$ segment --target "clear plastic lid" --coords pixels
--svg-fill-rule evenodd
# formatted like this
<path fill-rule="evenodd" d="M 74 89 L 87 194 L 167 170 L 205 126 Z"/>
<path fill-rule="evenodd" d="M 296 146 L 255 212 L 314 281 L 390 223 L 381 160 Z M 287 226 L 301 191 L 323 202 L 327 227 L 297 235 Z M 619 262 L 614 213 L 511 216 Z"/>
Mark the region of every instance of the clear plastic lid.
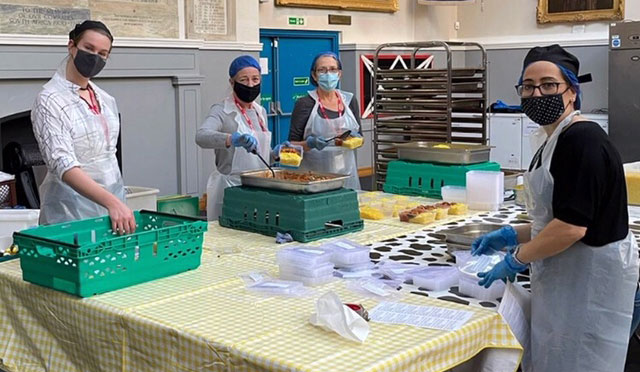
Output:
<path fill-rule="evenodd" d="M 415 280 L 416 277 L 429 280 L 432 279 L 446 278 L 453 275 L 457 278 L 458 269 L 453 266 L 430 266 L 419 269 L 414 270 L 409 273 L 410 277 Z"/>
<path fill-rule="evenodd" d="M 334 270 L 334 266 L 332 262 L 327 262 L 314 267 L 298 266 L 294 266 L 286 264 L 281 264 L 279 268 L 280 270 L 280 274 L 287 273 L 313 278 L 315 277 L 328 276 L 332 275 Z"/>
<path fill-rule="evenodd" d="M 308 266 L 306 267 L 314 266 L 329 262 L 332 256 L 332 252 L 316 247 L 298 246 L 300 247 L 287 247 L 277 252 L 277 261 L 279 265 L 298 266 Z"/>
<path fill-rule="evenodd" d="M 377 266 L 380 272 L 390 279 L 395 279 L 406 280 L 409 276 L 410 271 L 415 270 L 421 268 L 416 265 L 412 265 L 396 263 L 391 261 L 381 261 Z"/>
<path fill-rule="evenodd" d="M 477 279 L 477 274 L 481 272 L 485 272 L 490 270 L 505 257 L 503 253 L 496 253 L 496 254 L 476 256 L 473 256 L 466 261 L 465 265 L 461 267 L 460 271 L 464 274 L 476 277 Z"/>
<path fill-rule="evenodd" d="M 369 262 L 369 256 L 370 248 L 348 240 L 346 239 L 341 239 L 335 241 L 329 242 L 321 246 L 324 249 L 333 252 L 331 261 L 337 265 L 348 265 Z"/>

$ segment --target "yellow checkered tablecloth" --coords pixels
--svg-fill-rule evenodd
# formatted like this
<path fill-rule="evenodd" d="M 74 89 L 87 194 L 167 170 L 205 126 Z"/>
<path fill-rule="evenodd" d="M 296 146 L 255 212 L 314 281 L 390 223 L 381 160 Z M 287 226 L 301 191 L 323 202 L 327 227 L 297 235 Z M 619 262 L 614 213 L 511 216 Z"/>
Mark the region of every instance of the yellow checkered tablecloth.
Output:
<path fill-rule="evenodd" d="M 406 326 L 372 323 L 370 335 L 362 345 L 311 325 L 308 321 L 317 298 L 329 290 L 336 292 L 344 302 L 362 303 L 368 309 L 374 308 L 377 302 L 345 289 L 345 282 L 340 280 L 315 288 L 311 296 L 299 298 L 265 297 L 246 291 L 239 274 L 259 270 L 277 274 L 274 256 L 278 248 L 271 237 L 224 229 L 212 223 L 206 241 L 201 266 L 196 270 L 85 299 L 81 299 L 22 281 L 18 259 L 0 264 L 0 367 L 10 372 L 62 371 L 68 372 L 121 371 L 310 371 L 380 371 L 445 371 L 471 358 L 484 349 L 497 348 L 509 351 L 512 359 L 519 360 L 522 349 L 501 316 L 493 311 L 412 295 L 405 295 L 401 302 L 471 311 L 474 315 L 460 330 L 449 332 Z M 409 233 L 423 227 L 407 224 L 406 228 L 378 223 L 366 223 L 364 230 L 346 237 L 364 243 Z"/>

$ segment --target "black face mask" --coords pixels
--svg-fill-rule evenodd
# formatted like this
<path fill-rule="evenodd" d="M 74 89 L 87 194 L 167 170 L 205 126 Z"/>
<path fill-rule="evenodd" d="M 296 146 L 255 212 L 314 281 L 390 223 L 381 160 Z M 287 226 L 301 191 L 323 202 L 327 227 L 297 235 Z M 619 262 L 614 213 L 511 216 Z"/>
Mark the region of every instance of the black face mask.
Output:
<path fill-rule="evenodd" d="M 90 53 L 78 48 L 77 49 L 77 53 L 73 61 L 76 68 L 81 75 L 87 78 L 91 78 L 95 76 L 105 67 L 106 63 L 104 59 L 97 54 Z"/>
<path fill-rule="evenodd" d="M 534 122 L 540 125 L 544 126 L 552 124 L 558 120 L 565 111 L 565 107 L 562 93 L 553 95 L 533 97 L 523 98 L 521 100 L 521 107 L 523 112 Z"/>
<path fill-rule="evenodd" d="M 260 93 L 261 89 L 261 85 L 260 84 L 250 87 L 246 85 L 242 84 L 238 82 L 234 82 L 233 88 L 234 92 L 239 99 L 244 102 L 249 103 L 253 102 L 257 98 Z"/>

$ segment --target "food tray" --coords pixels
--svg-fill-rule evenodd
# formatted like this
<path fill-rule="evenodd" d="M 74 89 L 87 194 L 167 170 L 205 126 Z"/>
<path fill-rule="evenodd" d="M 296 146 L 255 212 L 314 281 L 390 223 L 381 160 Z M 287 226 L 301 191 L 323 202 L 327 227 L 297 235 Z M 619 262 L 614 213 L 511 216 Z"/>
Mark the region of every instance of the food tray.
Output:
<path fill-rule="evenodd" d="M 327 180 L 300 182 L 278 179 L 278 175 L 284 172 L 302 174 L 309 173 L 308 171 L 274 168 L 276 178 L 272 178 L 270 170 L 262 170 L 245 172 L 240 175 L 242 185 L 297 193 L 317 193 L 339 189 L 343 186 L 348 176 L 344 175 L 329 173 L 323 173 L 313 172 L 314 175 L 330 178 Z"/>
<path fill-rule="evenodd" d="M 433 147 L 443 143 L 435 142 L 426 142 L 420 141 L 396 145 L 399 159 L 427 162 L 434 162 L 452 164 L 470 164 L 488 162 L 490 155 L 490 147 L 482 145 L 462 144 L 446 144 L 451 147 L 448 149 Z"/>
<path fill-rule="evenodd" d="M 474 224 L 469 224 L 462 226 L 443 231 L 446 236 L 446 240 L 448 244 L 452 244 L 460 246 L 471 246 L 474 240 L 486 234 L 504 227 L 504 225 L 492 224 L 485 224 L 478 223 Z"/>

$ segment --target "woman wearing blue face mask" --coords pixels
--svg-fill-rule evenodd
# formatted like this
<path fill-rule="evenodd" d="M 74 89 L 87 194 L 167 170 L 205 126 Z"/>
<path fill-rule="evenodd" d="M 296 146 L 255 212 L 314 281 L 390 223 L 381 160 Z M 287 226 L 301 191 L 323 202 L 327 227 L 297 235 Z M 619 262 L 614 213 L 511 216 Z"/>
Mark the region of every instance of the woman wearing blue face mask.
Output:
<path fill-rule="evenodd" d="M 508 226 L 480 238 L 472 246 L 472 255 L 483 254 L 509 247 L 504 259 L 488 272 L 478 274 L 482 286 L 489 287 L 494 280 L 513 280 L 518 273 L 531 268 L 531 347 L 524 352 L 523 367 L 524 372 L 563 372 L 568 371 L 623 372 L 632 320 L 633 303 L 638 281 L 638 254 L 636 241 L 629 229 L 625 181 L 621 157 L 600 126 L 580 116 L 580 82 L 590 81 L 579 75 L 579 60 L 558 45 L 532 48 L 525 58 L 522 75 L 516 89 L 521 98 L 522 111 L 532 120 L 541 126 L 546 138 L 536 153 L 525 176 L 527 213 L 533 218 L 533 224 L 515 227 Z"/>
<path fill-rule="evenodd" d="M 361 130 L 358 104 L 352 93 L 342 91 L 337 88 L 342 72 L 341 63 L 336 54 L 332 52 L 324 52 L 317 55 L 314 59 L 311 66 L 311 82 L 318 88 L 308 92 L 308 96 L 302 97 L 296 103 L 292 114 L 289 138 L 290 143 L 304 146 L 305 151 L 301 169 L 333 173 L 346 174 L 350 176 L 344 187 L 360 189 L 358 174 L 355 156 L 355 151 L 338 146 L 326 140 L 350 130 L 353 136 L 360 136 Z"/>
<path fill-rule="evenodd" d="M 124 203 L 125 194 L 120 170 L 116 158 L 116 146 L 119 130 L 119 117 L 115 99 L 91 81 L 104 67 L 111 50 L 113 38 L 109 30 L 102 22 L 88 20 L 78 25 L 69 33 L 68 56 L 54 75 L 45 85 L 38 95 L 31 113 L 34 134 L 48 171 L 40 189 L 41 206 L 40 221 L 43 225 L 93 217 L 109 214 L 113 230 L 122 233 L 135 232 L 136 224 L 133 213 Z"/>

